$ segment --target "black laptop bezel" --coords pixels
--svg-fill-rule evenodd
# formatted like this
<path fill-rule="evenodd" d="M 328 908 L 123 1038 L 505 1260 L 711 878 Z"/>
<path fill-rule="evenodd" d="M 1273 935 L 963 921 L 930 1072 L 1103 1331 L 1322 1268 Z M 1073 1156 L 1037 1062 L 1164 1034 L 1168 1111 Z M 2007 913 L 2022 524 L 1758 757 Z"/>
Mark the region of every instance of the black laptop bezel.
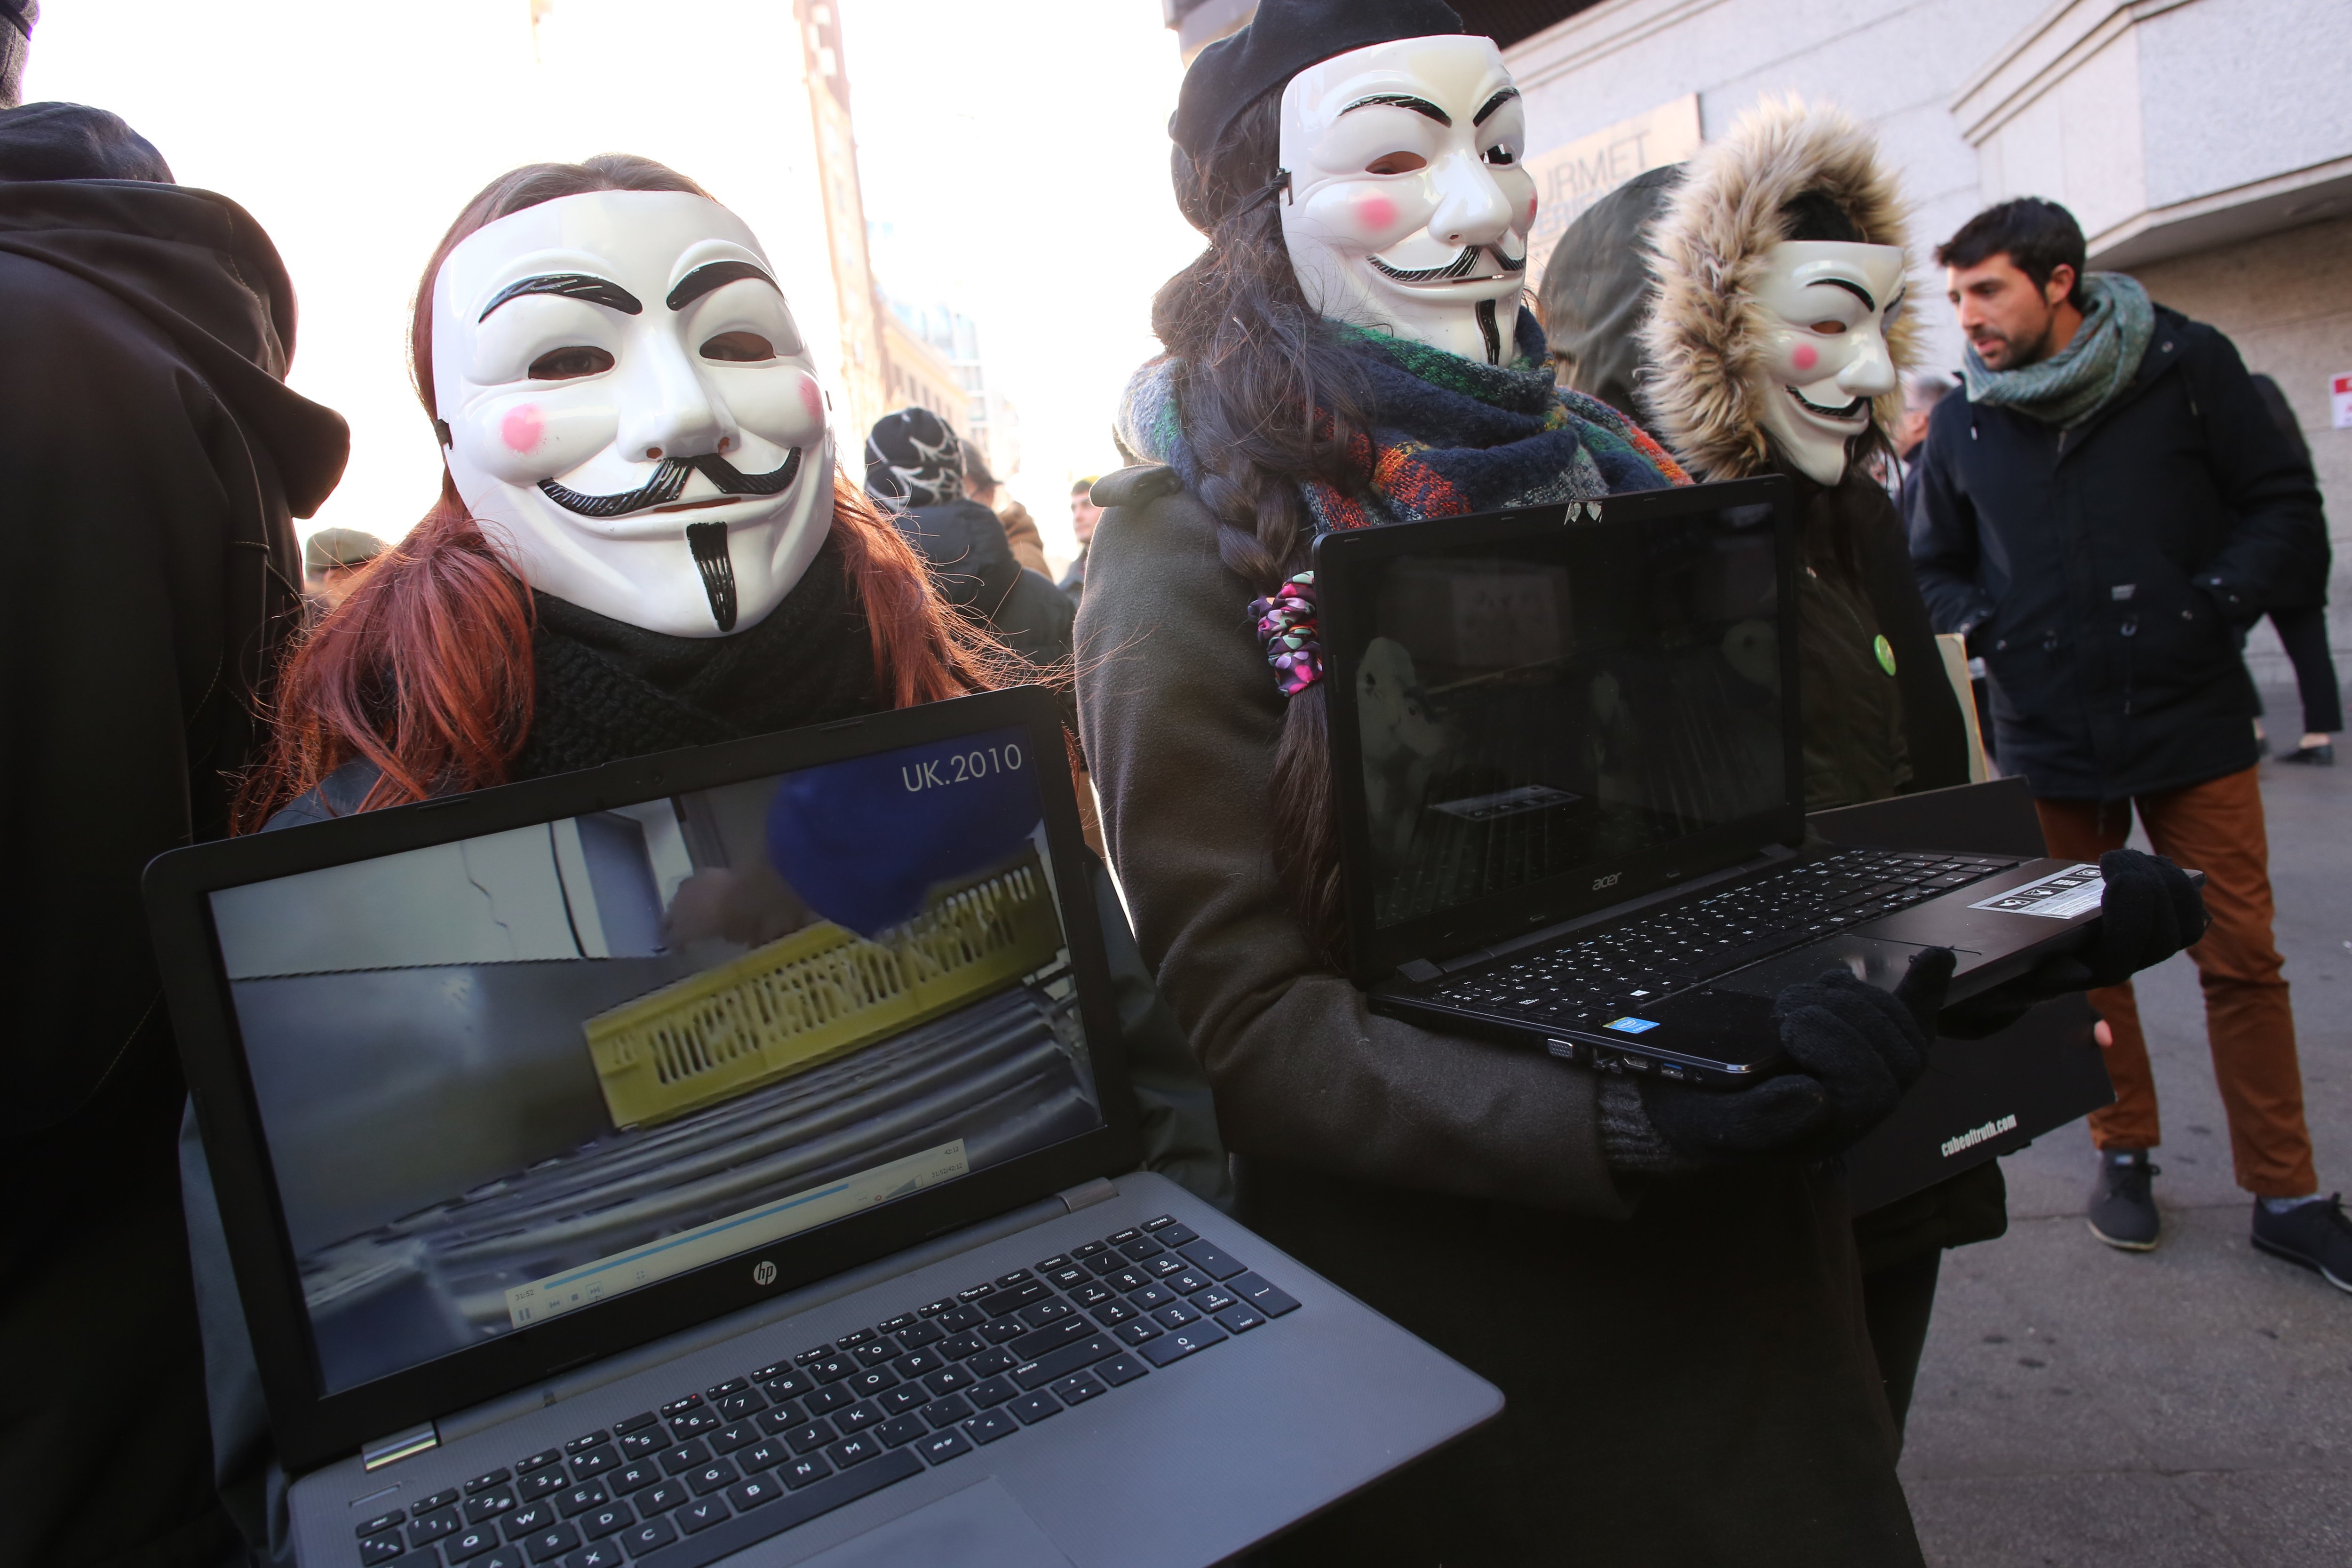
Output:
<path fill-rule="evenodd" d="M 1804 833 L 1801 740 L 1794 700 L 1799 685 L 1796 597 L 1799 554 L 1793 488 L 1785 476 L 1771 476 L 1323 534 L 1312 551 L 1328 686 L 1326 706 L 1353 981 L 1364 990 L 1393 981 L 1402 967 L 1416 961 L 1438 965 L 1545 927 L 1569 921 L 1738 863 L 1772 844 L 1800 844 Z M 1381 929 L 1376 925 L 1362 769 L 1345 760 L 1360 756 L 1360 731 L 1352 694 L 1358 661 L 1374 632 L 1372 599 L 1379 570 L 1396 556 L 1514 542 L 1559 528 L 1637 526 L 1684 514 L 1762 504 L 1772 506 L 1778 597 L 1775 609 L 1783 696 L 1784 789 L 1780 805 L 1675 842 Z"/>
<path fill-rule="evenodd" d="M 157 953 L 282 1464 L 296 1474 L 351 1453 L 367 1443 L 709 1321 L 1140 1162 L 1139 1132 L 1071 782 L 1058 704 L 1045 689 L 1026 686 L 732 742 L 619 762 L 598 768 L 168 853 L 149 864 L 142 883 Z M 227 888 L 971 733 L 1015 727 L 1027 732 L 1040 766 L 1039 795 L 1104 1124 L 1095 1131 L 756 1250 L 775 1274 L 761 1284 L 740 1254 L 336 1394 L 325 1390 L 226 980 L 213 936 L 208 894 Z"/>

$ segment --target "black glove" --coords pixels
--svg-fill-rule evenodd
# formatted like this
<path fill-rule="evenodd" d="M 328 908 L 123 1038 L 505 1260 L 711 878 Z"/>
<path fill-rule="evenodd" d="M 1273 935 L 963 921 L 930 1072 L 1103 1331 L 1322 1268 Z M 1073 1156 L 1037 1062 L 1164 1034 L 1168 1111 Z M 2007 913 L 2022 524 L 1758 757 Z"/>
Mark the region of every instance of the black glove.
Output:
<path fill-rule="evenodd" d="M 1703 1163 L 1768 1160 L 1810 1163 L 1845 1149 L 1885 1118 L 1926 1070 L 1934 1028 L 1955 964 L 1953 951 L 1938 947 L 1917 955 L 1895 994 L 1885 993 L 1840 968 L 1782 991 L 1773 1014 L 1795 1068 L 1749 1088 L 1722 1093 L 1653 1079 L 1642 1083 L 1643 1109 L 1660 1137 L 1683 1156 Z"/>
<path fill-rule="evenodd" d="M 1939 1032 L 1958 1038 L 1977 1038 L 2008 1026 L 2036 1004 L 2083 990 L 2116 985 L 2200 940 L 2209 923 L 2200 891 L 2182 870 L 2168 859 L 2126 847 L 2102 855 L 2102 919 L 2090 944 L 2080 950 L 2045 959 L 2026 973 L 1948 1010 L 1938 1022 Z"/>

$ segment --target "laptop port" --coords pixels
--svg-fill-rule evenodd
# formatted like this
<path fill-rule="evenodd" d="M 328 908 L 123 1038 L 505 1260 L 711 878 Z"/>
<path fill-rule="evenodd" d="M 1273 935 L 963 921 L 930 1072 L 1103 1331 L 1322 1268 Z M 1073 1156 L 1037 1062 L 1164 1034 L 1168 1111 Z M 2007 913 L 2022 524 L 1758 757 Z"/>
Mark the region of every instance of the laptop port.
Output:
<path fill-rule="evenodd" d="M 1686 1080 L 1690 1075 L 1682 1068 L 1672 1064 L 1661 1063 L 1655 1068 L 1660 1078 L 1675 1080 Z"/>
<path fill-rule="evenodd" d="M 1558 1058 L 1571 1062 L 1580 1059 L 1580 1047 L 1574 1041 L 1552 1038 L 1546 1041 L 1549 1053 Z"/>
<path fill-rule="evenodd" d="M 1622 1058 L 1626 1071 L 1643 1073 L 1651 1071 L 1654 1065 L 1649 1059 L 1629 1055 Z"/>

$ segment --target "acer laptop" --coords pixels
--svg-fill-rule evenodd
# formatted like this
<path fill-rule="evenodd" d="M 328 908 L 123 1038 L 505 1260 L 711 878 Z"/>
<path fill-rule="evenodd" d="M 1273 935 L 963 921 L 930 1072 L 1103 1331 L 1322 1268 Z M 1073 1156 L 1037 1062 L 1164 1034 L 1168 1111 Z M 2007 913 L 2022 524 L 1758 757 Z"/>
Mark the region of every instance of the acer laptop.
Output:
<path fill-rule="evenodd" d="M 305 1568 L 696 1568 L 713 1563 L 1202 1564 L 1228 1558 L 1496 1414 L 1498 1392 L 1160 1176 L 1139 1173 L 1136 1114 L 1055 701 L 1028 688 L 657 757 L 172 853 L 146 873 L 151 920 L 289 1494 L 295 1547 Z"/>
<path fill-rule="evenodd" d="M 1523 1043 L 1601 1070 L 1735 1087 L 1780 1065 L 1771 1000 L 1784 986 L 1841 966 L 1890 990 L 1924 948 L 1950 945 L 1959 959 L 1950 994 L 1962 1000 L 2086 939 L 2103 892 L 2098 867 L 2015 854 L 1854 847 L 1807 840 L 1798 701 L 1798 544 L 1790 483 L 1779 476 L 1323 535 L 1314 549 L 1353 975 L 1377 1010 L 1442 1028 Z"/>

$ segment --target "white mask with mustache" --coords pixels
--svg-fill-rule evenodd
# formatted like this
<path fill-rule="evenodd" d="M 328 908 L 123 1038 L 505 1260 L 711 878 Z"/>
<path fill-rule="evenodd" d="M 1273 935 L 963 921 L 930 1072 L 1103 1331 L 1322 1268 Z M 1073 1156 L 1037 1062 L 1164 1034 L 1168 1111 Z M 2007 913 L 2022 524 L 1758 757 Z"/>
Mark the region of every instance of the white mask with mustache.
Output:
<path fill-rule="evenodd" d="M 435 279 L 432 309 L 433 383 L 449 471 L 466 505 L 531 586 L 613 619 L 674 636 L 712 637 L 762 620 L 800 580 L 831 528 L 833 466 L 824 396 L 809 355 L 757 240 L 740 218 L 709 199 L 682 192 L 594 192 L 546 202 L 488 224 L 453 248 Z"/>
<path fill-rule="evenodd" d="M 1898 384 L 1885 339 L 1885 324 L 1903 308 L 1906 253 L 1898 247 L 1826 241 L 1793 241 L 1778 243 L 1765 253 L 1766 271 L 1753 292 L 1767 323 L 1757 374 L 1763 378 L 1761 423 L 1782 456 L 1800 471 L 1824 486 L 1835 486 L 1845 474 L 1852 438 L 1869 428 L 1872 401 Z"/>
<path fill-rule="evenodd" d="M 1533 181 L 1519 165 L 1525 140 L 1524 112 L 1507 68 L 1491 38 L 1439 35 L 1390 42 L 1343 53 L 1298 73 L 1282 91 L 1279 146 L 1289 190 L 1276 198 L 1285 243 L 1307 299 L 1321 314 L 1493 363 L 1509 357 L 1536 204 Z"/>

